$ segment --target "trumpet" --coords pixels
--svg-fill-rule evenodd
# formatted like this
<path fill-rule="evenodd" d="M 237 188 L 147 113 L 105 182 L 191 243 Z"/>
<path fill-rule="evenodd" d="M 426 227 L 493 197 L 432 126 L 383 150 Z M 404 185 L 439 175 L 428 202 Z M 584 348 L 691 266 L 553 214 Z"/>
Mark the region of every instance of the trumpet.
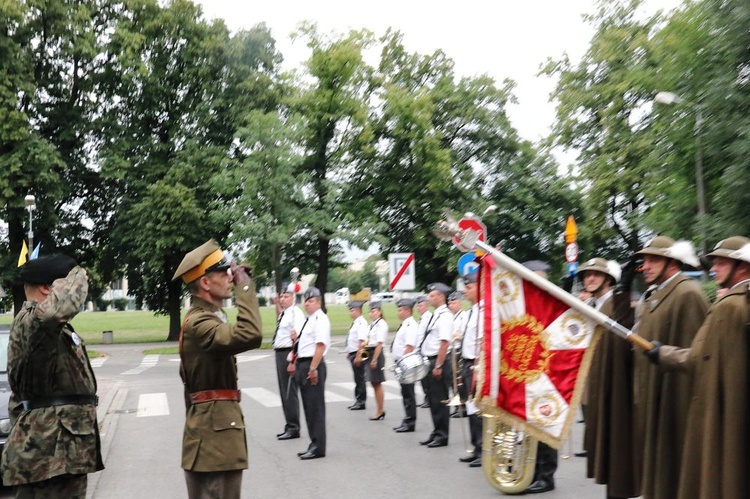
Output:
<path fill-rule="evenodd" d="M 369 343 L 369 341 L 365 341 L 363 345 L 357 352 L 355 359 L 359 361 L 360 363 L 368 361 L 370 357 L 370 354 L 367 350 Z"/>

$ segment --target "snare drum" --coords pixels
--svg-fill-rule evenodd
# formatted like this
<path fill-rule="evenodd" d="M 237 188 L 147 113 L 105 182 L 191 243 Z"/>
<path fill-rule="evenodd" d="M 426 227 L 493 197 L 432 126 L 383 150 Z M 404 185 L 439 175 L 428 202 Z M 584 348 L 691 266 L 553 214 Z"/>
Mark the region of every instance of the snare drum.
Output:
<path fill-rule="evenodd" d="M 424 378 L 429 373 L 429 360 L 421 354 L 421 350 L 416 350 L 400 358 L 396 363 L 394 370 L 396 378 L 401 384 L 412 384 Z"/>

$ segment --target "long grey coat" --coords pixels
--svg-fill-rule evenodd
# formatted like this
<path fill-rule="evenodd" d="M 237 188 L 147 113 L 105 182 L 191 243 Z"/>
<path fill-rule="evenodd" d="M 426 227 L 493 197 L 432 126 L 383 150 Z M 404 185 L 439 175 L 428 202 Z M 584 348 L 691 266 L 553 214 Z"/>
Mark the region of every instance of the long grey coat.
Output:
<path fill-rule="evenodd" d="M 687 415 L 690 399 L 692 376 L 675 372 L 667 372 L 664 367 L 651 364 L 641 351 L 635 351 L 634 392 L 634 435 L 636 471 L 641 473 L 641 493 L 644 499 L 671 499 L 677 497 L 677 487 L 687 425 Z M 657 340 L 666 345 L 689 347 L 706 316 L 708 304 L 701 292 L 699 285 L 689 277 L 679 274 L 665 286 L 640 303 L 636 312 L 636 331 L 647 340 Z"/>
<path fill-rule="evenodd" d="M 708 316 L 689 349 L 665 346 L 660 349 L 660 364 L 667 369 L 679 369 L 693 374 L 693 386 L 687 422 L 689 430 L 685 437 L 685 449 L 683 454 L 678 496 L 682 499 L 744 499 L 750 492 L 750 428 L 748 424 L 750 417 L 750 340 L 746 323 L 748 318 L 748 284 L 744 284 L 731 290 L 711 307 Z"/>

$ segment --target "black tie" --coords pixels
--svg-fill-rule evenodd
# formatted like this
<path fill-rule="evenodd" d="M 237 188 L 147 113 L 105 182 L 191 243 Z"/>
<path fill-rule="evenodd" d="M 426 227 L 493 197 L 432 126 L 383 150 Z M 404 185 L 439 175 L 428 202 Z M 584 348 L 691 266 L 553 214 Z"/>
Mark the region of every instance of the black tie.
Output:
<path fill-rule="evenodd" d="M 280 324 L 282 320 L 285 313 L 285 309 L 279 316 L 277 320 L 276 330 L 272 339 L 272 345 L 274 344 L 279 330 Z"/>

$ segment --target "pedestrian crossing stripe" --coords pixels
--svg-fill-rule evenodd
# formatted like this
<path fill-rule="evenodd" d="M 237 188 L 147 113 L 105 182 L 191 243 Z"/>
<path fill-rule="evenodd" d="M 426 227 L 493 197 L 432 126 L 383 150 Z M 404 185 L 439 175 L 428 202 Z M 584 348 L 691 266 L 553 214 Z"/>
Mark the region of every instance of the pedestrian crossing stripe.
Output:
<path fill-rule="evenodd" d="M 101 356 L 103 357 L 99 357 L 92 359 L 90 359 L 90 363 L 93 369 L 94 368 L 101 367 L 109 358 L 110 357 Z"/>
<path fill-rule="evenodd" d="M 122 375 L 132 375 L 139 374 L 151 368 L 155 367 L 158 363 L 160 355 L 146 355 L 142 360 L 141 364 L 137 367 L 122 373 Z"/>
<path fill-rule="evenodd" d="M 144 417 L 169 415 L 169 408 L 166 393 L 143 393 L 139 397 L 137 417 Z M 243 395 L 243 402 L 248 400 L 267 408 L 274 408 L 281 407 L 281 398 L 278 392 L 261 387 L 240 388 Z M 325 403 L 353 402 L 354 382 L 327 383 L 326 387 L 333 388 L 325 390 Z M 402 396 L 391 391 L 397 388 L 400 392 L 400 386 L 398 382 L 393 380 L 384 382 L 384 399 L 389 400 L 400 400 Z M 367 386 L 368 396 L 373 401 L 374 393 L 371 386 Z M 418 383 L 415 388 L 415 394 L 419 396 L 424 395 Z M 339 392 L 346 391 L 346 395 Z"/>

